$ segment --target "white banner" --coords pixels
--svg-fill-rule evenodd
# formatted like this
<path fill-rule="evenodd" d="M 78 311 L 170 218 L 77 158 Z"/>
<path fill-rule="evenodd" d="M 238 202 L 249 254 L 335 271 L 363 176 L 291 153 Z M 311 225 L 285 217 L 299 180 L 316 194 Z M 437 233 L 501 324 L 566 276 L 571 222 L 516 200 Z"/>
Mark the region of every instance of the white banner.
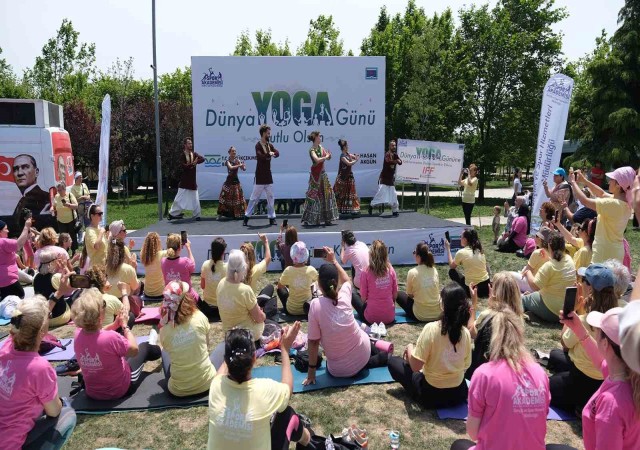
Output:
<path fill-rule="evenodd" d="M 357 239 L 369 244 L 376 239 L 382 239 L 388 247 L 390 262 L 396 265 L 415 265 L 415 257 L 412 253 L 415 249 L 416 244 L 422 240 L 426 241 L 434 255 L 435 263 L 448 263 L 444 247 L 444 241 L 445 231 L 449 231 L 452 240 L 451 247 L 454 254 L 460 247 L 460 237 L 465 228 L 462 224 L 460 227 L 371 231 L 356 231 Z M 325 246 L 332 247 L 339 259 L 341 236 L 341 232 L 311 232 L 298 235 L 304 241 L 312 254 L 314 248 Z M 210 258 L 210 248 L 212 240 L 219 236 L 211 235 L 194 235 L 189 237 L 196 262 L 196 271 L 199 272 L 203 262 Z M 264 249 L 262 243 L 258 240 L 257 233 L 238 235 L 222 235 L 227 244 L 227 251 L 238 248 L 245 242 L 252 242 L 256 250 L 257 261 L 261 261 L 264 256 Z M 267 233 L 272 259 L 268 269 L 272 271 L 281 271 L 281 256 L 277 250 L 276 240 L 279 235 Z M 135 243 L 133 253 L 139 253 L 145 237 L 132 237 Z M 317 268 L 325 262 L 323 259 L 311 258 L 311 264 Z M 144 269 L 143 264 L 138 264 L 138 272 L 143 275 Z M 225 259 L 229 258 L 227 253 Z"/>
<path fill-rule="evenodd" d="M 275 198 L 304 198 L 307 190 L 311 163 L 309 151 L 311 144 L 307 139 L 309 133 L 318 129 L 323 136 L 323 144 L 335 156 L 324 164 L 332 184 L 335 179 L 339 164 L 339 139 L 347 139 L 351 153 L 360 154 L 361 158 L 353 168 L 358 194 L 363 197 L 375 195 L 385 148 L 385 57 L 221 57 L 191 57 L 192 74 L 194 150 L 205 157 L 205 162 L 197 167 L 200 198 L 204 200 L 218 199 L 222 185 L 227 175 L 225 164 L 230 146 L 235 146 L 240 159 L 246 162 L 246 172 L 238 172 L 245 196 L 249 196 L 253 186 L 256 163 L 255 146 L 259 139 L 259 126 L 266 122 L 271 128 L 271 141 L 281 156 L 271 161 Z"/>
<path fill-rule="evenodd" d="M 102 116 L 99 157 L 98 185 L 96 199 L 96 204 L 100 205 L 104 213 L 101 225 L 104 226 L 107 219 L 107 201 L 108 193 L 109 171 L 109 153 L 110 131 L 111 109 L 110 95 L 106 94 L 102 103 Z"/>
<path fill-rule="evenodd" d="M 398 153 L 404 164 L 396 166 L 396 182 L 408 182 L 420 184 L 432 184 L 457 186 L 460 173 L 462 168 L 464 155 L 464 144 L 399 139 L 397 145 Z"/>
<path fill-rule="evenodd" d="M 549 186 L 553 186 L 553 177 L 552 172 L 559 166 L 574 80 L 562 74 L 555 74 L 546 83 L 543 94 L 534 174 L 532 220 L 531 228 L 532 232 L 538 231 L 541 221 L 538 212 L 542 204 L 548 200 L 543 185 L 544 180 L 548 181 Z"/>

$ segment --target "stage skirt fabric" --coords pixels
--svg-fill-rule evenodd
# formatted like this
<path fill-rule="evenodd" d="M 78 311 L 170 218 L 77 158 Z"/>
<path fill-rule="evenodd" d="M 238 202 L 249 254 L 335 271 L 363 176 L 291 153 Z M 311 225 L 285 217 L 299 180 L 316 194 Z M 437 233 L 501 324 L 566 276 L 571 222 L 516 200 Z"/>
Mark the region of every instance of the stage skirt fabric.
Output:
<path fill-rule="evenodd" d="M 302 217 L 302 221 L 312 225 L 318 225 L 322 223 L 336 221 L 339 217 L 339 215 L 333 190 L 330 184 L 328 176 L 324 170 L 316 174 L 312 169 L 309 180 L 309 187 L 306 196 Z"/>
<path fill-rule="evenodd" d="M 242 218 L 244 215 L 246 207 L 246 203 L 242 188 L 238 178 L 228 177 L 224 184 L 223 184 L 219 198 L 218 215 L 220 216 L 232 218 Z"/>
<path fill-rule="evenodd" d="M 370 203 L 371 207 L 372 206 L 387 204 L 391 205 L 393 210 L 396 211 L 398 206 L 397 193 L 394 186 L 391 186 L 380 184 L 377 192 L 375 196 Z"/>
<path fill-rule="evenodd" d="M 193 217 L 199 217 L 201 210 L 198 191 L 194 190 L 179 188 L 171 209 L 170 214 L 175 217 L 184 211 L 193 211 Z"/>
<path fill-rule="evenodd" d="M 355 180 L 352 174 L 350 177 L 342 178 L 339 175 L 336 179 L 334 186 L 334 190 L 338 211 L 342 214 L 355 214 L 360 212 L 360 202 L 356 191 Z"/>

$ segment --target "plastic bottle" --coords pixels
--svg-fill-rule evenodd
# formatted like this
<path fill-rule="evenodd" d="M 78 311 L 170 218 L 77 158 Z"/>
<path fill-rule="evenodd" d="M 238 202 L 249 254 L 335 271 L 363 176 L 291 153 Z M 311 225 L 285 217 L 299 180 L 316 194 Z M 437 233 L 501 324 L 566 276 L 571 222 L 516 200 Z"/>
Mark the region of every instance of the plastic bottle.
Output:
<path fill-rule="evenodd" d="M 400 433 L 397 431 L 392 431 L 389 433 L 391 449 L 395 450 L 399 448 L 400 444 Z"/>
<path fill-rule="evenodd" d="M 328 450 L 335 450 L 335 447 L 332 439 L 331 436 L 328 436 L 325 441 L 325 449 Z"/>

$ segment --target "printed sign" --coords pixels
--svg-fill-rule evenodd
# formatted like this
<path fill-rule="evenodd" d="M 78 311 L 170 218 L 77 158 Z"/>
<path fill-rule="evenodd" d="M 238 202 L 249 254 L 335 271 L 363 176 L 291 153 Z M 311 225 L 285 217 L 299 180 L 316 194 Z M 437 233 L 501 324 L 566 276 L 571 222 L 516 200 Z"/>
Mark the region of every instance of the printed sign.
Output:
<path fill-rule="evenodd" d="M 457 185 L 464 158 L 464 144 L 423 141 L 419 141 L 404 139 L 399 139 L 397 145 L 398 155 L 403 161 L 403 165 L 397 165 L 396 180 L 400 182 L 408 182 L 420 184 Z"/>

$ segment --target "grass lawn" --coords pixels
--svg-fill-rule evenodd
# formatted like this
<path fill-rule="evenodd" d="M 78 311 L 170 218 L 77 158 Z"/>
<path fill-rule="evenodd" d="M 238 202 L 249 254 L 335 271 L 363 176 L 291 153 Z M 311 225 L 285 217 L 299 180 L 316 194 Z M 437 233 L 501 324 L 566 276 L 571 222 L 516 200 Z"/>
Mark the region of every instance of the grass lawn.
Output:
<path fill-rule="evenodd" d="M 389 448 L 388 429 L 396 429 L 401 431 L 401 449 L 448 449 L 454 439 L 466 437 L 464 421 L 439 420 L 434 411 L 424 410 L 406 396 L 397 383 L 332 389 L 292 395 L 291 406 L 311 418 L 314 430 L 319 434 L 340 433 L 342 428 L 354 423 L 368 430 L 371 450 Z M 205 448 L 207 439 L 207 407 L 154 412 L 124 413 L 98 416 L 82 415 L 78 417 L 78 424 L 66 448 L 81 449 L 105 447 L 166 449 Z M 109 217 L 123 217 L 129 228 L 140 228 L 155 220 L 155 204 L 145 205 L 142 199 L 134 197 L 126 209 L 114 204 L 109 205 Z M 526 327 L 527 347 L 548 349 L 559 347 L 561 326 L 529 322 Z M 568 444 L 582 449 L 580 422 L 556 422 L 548 421 L 547 442 Z M 389 339 L 394 342 L 397 354 L 401 354 L 406 344 L 415 342 L 423 326 L 414 324 L 402 324 L 389 327 Z M 496 253 L 490 245 L 486 245 L 486 255 L 494 273 L 504 270 L 520 270 L 526 261 L 512 255 Z M 443 211 L 447 217 L 462 215 L 458 205 L 444 201 L 434 211 Z M 630 242 L 633 255 L 640 255 L 640 234 L 629 227 L 627 238 Z M 211 325 L 210 342 L 218 344 L 223 338 L 220 322 Z M 52 331 L 59 337 L 72 337 L 73 327 L 65 326 Z M 492 238 L 491 227 L 482 227 L 480 231 L 482 242 L 489 243 Z M 399 281 L 404 284 L 409 267 L 396 267 Z M 146 326 L 136 326 L 133 331 L 137 335 L 147 335 L 150 328 Z M 270 273 L 261 280 L 263 285 L 277 279 L 278 273 Z M 146 370 L 161 371 L 159 362 L 147 363 Z M 441 280 L 447 280 L 447 266 L 438 266 Z M 259 360 L 258 364 L 274 364 L 273 358 L 268 356 Z M 214 208 L 212 202 L 205 207 L 204 215 L 212 215 Z M 193 284 L 199 290 L 199 277 L 194 277 Z M 633 270 L 637 270 L 637 256 Z M 7 327 L 1 327 L 0 331 L 8 331 Z M 308 326 L 304 322 L 303 331 Z"/>

